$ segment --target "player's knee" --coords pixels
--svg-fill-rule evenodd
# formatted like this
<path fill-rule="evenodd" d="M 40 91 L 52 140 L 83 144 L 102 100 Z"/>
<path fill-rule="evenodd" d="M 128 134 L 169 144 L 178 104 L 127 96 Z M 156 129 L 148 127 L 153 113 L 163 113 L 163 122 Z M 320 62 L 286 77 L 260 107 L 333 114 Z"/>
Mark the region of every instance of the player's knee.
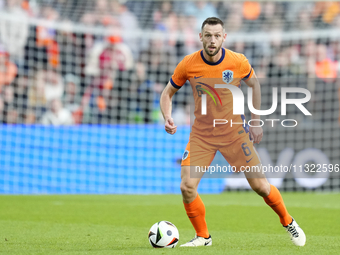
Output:
<path fill-rule="evenodd" d="M 260 182 L 254 185 L 252 185 L 252 189 L 259 195 L 263 197 L 265 197 L 269 195 L 270 191 L 270 185 L 266 183 Z"/>
<path fill-rule="evenodd" d="M 183 195 L 187 195 L 194 194 L 196 190 L 196 188 L 194 184 L 188 181 L 182 180 L 180 187 L 181 191 Z"/>

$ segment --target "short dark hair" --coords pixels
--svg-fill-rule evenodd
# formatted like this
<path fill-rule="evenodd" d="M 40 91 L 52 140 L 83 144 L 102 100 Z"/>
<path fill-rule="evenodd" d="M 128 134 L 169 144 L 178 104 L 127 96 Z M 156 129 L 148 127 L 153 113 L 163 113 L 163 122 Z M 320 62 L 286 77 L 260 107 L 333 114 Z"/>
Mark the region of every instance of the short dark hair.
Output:
<path fill-rule="evenodd" d="M 201 30 L 203 30 L 203 29 L 206 24 L 211 25 L 215 25 L 220 24 L 224 30 L 224 25 L 223 21 L 216 17 L 210 17 L 206 19 L 202 24 Z"/>

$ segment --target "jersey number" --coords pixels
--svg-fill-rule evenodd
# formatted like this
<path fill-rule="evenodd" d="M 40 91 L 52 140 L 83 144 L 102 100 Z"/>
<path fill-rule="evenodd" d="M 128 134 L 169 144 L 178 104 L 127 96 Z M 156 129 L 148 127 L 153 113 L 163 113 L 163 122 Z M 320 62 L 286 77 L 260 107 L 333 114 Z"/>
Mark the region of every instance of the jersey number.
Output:
<path fill-rule="evenodd" d="M 243 143 L 242 145 L 242 149 L 245 155 L 246 156 L 247 156 L 251 155 L 251 151 L 249 147 L 247 145 L 246 147 L 247 143 Z"/>

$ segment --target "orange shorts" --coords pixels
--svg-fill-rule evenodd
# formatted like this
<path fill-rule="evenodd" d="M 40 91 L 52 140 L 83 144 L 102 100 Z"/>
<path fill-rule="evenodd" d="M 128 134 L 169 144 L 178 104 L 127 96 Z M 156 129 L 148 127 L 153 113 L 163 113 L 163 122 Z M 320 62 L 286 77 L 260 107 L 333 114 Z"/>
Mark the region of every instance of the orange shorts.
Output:
<path fill-rule="evenodd" d="M 203 137 L 196 135 L 191 135 L 188 143 L 182 158 L 181 166 L 203 166 L 201 167 L 209 166 L 214 158 L 217 151 L 219 151 L 231 166 L 235 166 L 238 172 L 239 170 L 240 172 L 241 166 L 255 166 L 261 163 L 260 159 L 252 141 L 249 138 L 249 133 L 243 133 L 242 135 L 236 136 L 233 141 L 223 141 L 223 137 L 219 140 L 214 139 L 216 142 L 209 141 L 209 138 Z"/>

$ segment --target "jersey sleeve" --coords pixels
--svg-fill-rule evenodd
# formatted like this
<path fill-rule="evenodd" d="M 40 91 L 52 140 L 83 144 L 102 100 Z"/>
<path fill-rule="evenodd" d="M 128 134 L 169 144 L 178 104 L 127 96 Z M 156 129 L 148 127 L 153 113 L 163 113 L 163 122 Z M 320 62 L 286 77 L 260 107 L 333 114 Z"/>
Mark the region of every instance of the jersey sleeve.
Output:
<path fill-rule="evenodd" d="M 172 85 L 174 87 L 178 89 L 179 89 L 184 85 L 187 80 L 186 63 L 185 65 L 186 59 L 184 58 L 177 66 L 175 69 L 173 74 L 170 80 L 170 82 Z"/>
<path fill-rule="evenodd" d="M 254 72 L 253 69 L 250 64 L 247 58 L 243 55 L 242 56 L 240 68 L 241 76 L 242 80 L 246 81 L 247 80 L 251 78 Z"/>

